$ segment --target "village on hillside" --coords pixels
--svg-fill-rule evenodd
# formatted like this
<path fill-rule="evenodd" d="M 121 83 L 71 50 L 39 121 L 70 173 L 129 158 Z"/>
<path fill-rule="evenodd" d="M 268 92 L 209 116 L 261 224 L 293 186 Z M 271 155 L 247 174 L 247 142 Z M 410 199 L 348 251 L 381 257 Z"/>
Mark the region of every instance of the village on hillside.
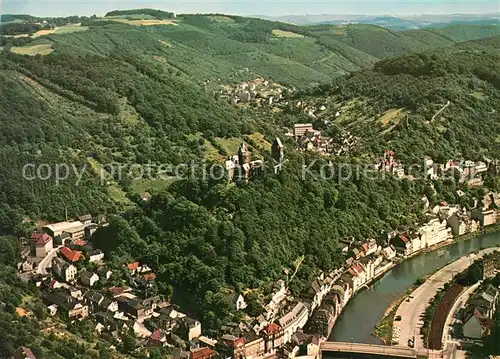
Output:
<path fill-rule="evenodd" d="M 379 238 L 360 239 L 347 238 L 338 245 L 345 258 L 344 266 L 328 273 L 320 273 L 307 290 L 296 297 L 292 296 L 287 284 L 288 276 L 276 282 L 273 291 L 262 304 L 263 311 L 257 316 L 243 315 L 244 321 L 224 324 L 216 338 L 204 336 L 201 321 L 182 312 L 182 308 L 170 303 L 170 299 L 156 294 L 156 273 L 148 264 L 138 262 L 122 263 L 122 268 L 112 270 L 107 264 L 103 253 L 92 246 L 91 236 L 99 227 L 108 225 L 105 217 L 85 215 L 73 221 L 48 224 L 33 232 L 23 250 L 23 260 L 19 265 L 20 276 L 26 281 L 32 281 L 42 292 L 42 298 L 50 315 L 65 322 L 87 319 L 92 321 L 95 334 L 111 343 L 120 342 L 131 329 L 135 335 L 137 348 L 171 347 L 175 358 L 275 358 L 280 357 L 310 359 L 320 357 L 320 344 L 328 338 L 335 322 L 345 306 L 353 296 L 405 258 L 449 244 L 456 237 L 480 231 L 499 222 L 500 193 L 489 193 L 477 200 L 475 208 L 469 211 L 459 206 L 446 203 L 430 208 L 426 196 L 423 199 L 427 222 L 381 234 Z M 246 293 L 228 292 L 236 311 L 244 312 L 248 305 Z M 284 159 L 282 143 L 277 138 L 273 145 L 277 169 Z M 250 161 L 242 144 L 237 158 L 245 164 Z M 28 315 L 23 308 L 18 308 L 19 314 Z M 490 271 L 499 272 L 493 264 Z M 244 174 L 242 181 L 249 179 Z"/>

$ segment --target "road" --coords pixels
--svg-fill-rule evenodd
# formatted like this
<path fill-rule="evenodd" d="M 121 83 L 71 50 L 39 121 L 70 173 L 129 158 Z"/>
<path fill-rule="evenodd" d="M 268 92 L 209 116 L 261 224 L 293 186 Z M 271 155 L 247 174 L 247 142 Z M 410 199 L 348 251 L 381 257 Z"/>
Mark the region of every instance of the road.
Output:
<path fill-rule="evenodd" d="M 450 105 L 451 103 L 449 100 L 446 105 L 445 105 L 438 111 L 436 113 L 432 118 L 430 122 L 433 122 L 436 117 Z"/>
<path fill-rule="evenodd" d="M 444 345 L 443 353 L 443 357 L 447 359 L 452 359 L 465 358 L 465 352 L 457 349 L 458 342 L 451 339 L 449 332 L 454 320 L 456 311 L 466 304 L 469 298 L 478 287 L 480 286 L 481 282 L 478 282 L 465 290 L 457 299 L 452 308 L 448 314 L 445 324 L 444 328 L 442 341 Z"/>
<path fill-rule="evenodd" d="M 44 275 L 44 274 L 48 274 L 48 273 L 47 269 L 51 267 L 52 260 L 57 254 L 63 246 L 61 245 L 54 248 L 45 256 L 39 264 L 37 269 L 37 273 Z"/>
<path fill-rule="evenodd" d="M 419 321 L 430 301 L 436 294 L 439 289 L 446 283 L 450 281 L 456 274 L 463 271 L 471 265 L 473 261 L 480 258 L 484 255 L 497 250 L 497 247 L 485 249 L 481 251 L 477 254 L 473 254 L 463 257 L 439 270 L 434 274 L 423 284 L 416 289 L 408 298 L 413 297 L 409 302 L 407 300 L 403 301 L 397 310 L 396 317 L 401 315 L 401 321 L 394 321 L 393 325 L 394 331 L 399 331 L 398 345 L 408 345 L 408 340 L 415 337 L 414 348 L 418 351 L 424 349 L 423 341 L 420 335 L 420 328 Z"/>

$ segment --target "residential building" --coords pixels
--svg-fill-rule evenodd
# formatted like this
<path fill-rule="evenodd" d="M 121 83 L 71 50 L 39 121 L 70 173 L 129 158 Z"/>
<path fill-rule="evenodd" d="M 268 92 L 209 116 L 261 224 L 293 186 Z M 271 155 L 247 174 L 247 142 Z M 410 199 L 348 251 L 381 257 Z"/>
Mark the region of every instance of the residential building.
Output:
<path fill-rule="evenodd" d="M 284 334 L 284 343 L 290 342 L 293 334 L 299 329 L 303 328 L 307 322 L 309 318 L 309 311 L 307 307 L 303 303 L 299 302 L 294 306 L 292 310 L 279 319 L 278 318 L 278 323 L 281 328 L 283 328 Z"/>
<path fill-rule="evenodd" d="M 382 254 L 387 260 L 391 260 L 395 258 L 396 256 L 396 250 L 394 246 L 391 245 L 386 247 L 382 250 Z"/>
<path fill-rule="evenodd" d="M 463 235 L 468 232 L 467 231 L 467 226 L 466 222 L 462 219 L 463 218 L 457 214 L 459 213 L 456 213 L 447 219 L 447 224 L 450 228 L 453 235 L 458 236 Z"/>
<path fill-rule="evenodd" d="M 79 261 L 84 259 L 84 256 L 81 251 L 71 250 L 71 249 L 67 247 L 62 247 L 64 248 L 61 248 L 60 252 L 63 258 L 67 261 L 71 263 L 75 263 Z"/>
<path fill-rule="evenodd" d="M 52 260 L 52 269 L 55 273 L 57 275 L 63 280 L 67 282 L 71 282 L 75 281 L 77 273 L 77 268 L 73 265 L 64 261 L 60 258 L 56 257 Z"/>
<path fill-rule="evenodd" d="M 266 320 L 268 320 L 272 319 L 279 308 L 279 307 L 281 303 L 286 297 L 287 287 L 286 289 L 285 283 L 283 280 L 279 280 L 275 285 L 275 290 L 269 302 L 265 307 L 267 313 L 266 314 Z"/>
<path fill-rule="evenodd" d="M 438 218 L 434 218 L 425 225 L 419 229 L 420 238 L 421 244 L 421 248 L 426 248 L 446 241 L 452 237 L 451 232 L 451 228 L 447 228 L 445 219 L 441 223 Z"/>
<path fill-rule="evenodd" d="M 133 299 L 123 296 L 116 298 L 118 305 L 119 310 L 134 318 L 139 322 L 143 322 L 145 319 L 150 317 L 154 311 L 152 307 L 147 307 L 143 305 L 142 301 L 136 298 Z"/>
<path fill-rule="evenodd" d="M 180 321 L 181 330 L 183 334 L 183 339 L 189 342 L 201 336 L 202 332 L 202 328 L 201 323 L 197 320 L 194 319 L 187 316 L 181 318 Z"/>
<path fill-rule="evenodd" d="M 209 359 L 214 358 L 217 356 L 217 352 L 214 351 L 214 350 L 207 347 L 202 347 L 204 348 L 192 349 L 190 350 L 190 354 L 189 359 Z"/>
<path fill-rule="evenodd" d="M 487 255 L 483 257 L 483 274 L 484 278 L 488 278 L 495 277 L 498 272 L 499 274 L 500 270 L 500 253 L 498 252 L 494 252 L 494 253 Z"/>
<path fill-rule="evenodd" d="M 403 256 L 407 256 L 414 252 L 413 243 L 409 239 L 406 234 L 401 234 L 391 239 L 391 244 L 395 247 L 397 252 L 402 254 Z"/>
<path fill-rule="evenodd" d="M 236 310 L 242 310 L 246 308 L 247 306 L 247 304 L 244 298 L 241 294 L 237 294 L 233 296 L 233 302 L 235 306 Z"/>
<path fill-rule="evenodd" d="M 372 254 L 377 253 L 379 249 L 377 243 L 375 239 L 370 239 L 362 245 L 363 250 L 365 254 L 365 256 L 368 256 Z"/>
<path fill-rule="evenodd" d="M 31 350 L 32 349 L 30 349 L 26 347 L 20 347 L 15 351 L 13 355 L 13 359 L 37 359 Z"/>
<path fill-rule="evenodd" d="M 262 330 L 261 334 L 262 334 L 264 339 L 264 343 L 265 353 L 275 353 L 277 348 L 281 347 L 284 343 L 284 330 L 279 324 L 275 323 L 271 323 L 266 327 Z"/>
<path fill-rule="evenodd" d="M 102 251 L 98 250 L 95 250 L 88 252 L 89 260 L 89 262 L 94 263 L 100 263 L 104 258 L 104 254 Z"/>
<path fill-rule="evenodd" d="M 245 353 L 245 339 L 242 337 L 237 337 L 233 335 L 229 334 L 224 334 L 221 338 L 220 344 L 221 346 L 221 351 L 228 355 L 232 358 L 243 358 Z"/>
<path fill-rule="evenodd" d="M 259 336 L 252 332 L 247 332 L 244 336 L 245 343 L 244 352 L 246 359 L 259 358 L 264 354 L 265 350 L 264 337 Z"/>
<path fill-rule="evenodd" d="M 53 249 L 53 237 L 45 233 L 33 233 L 31 237 L 36 257 L 40 258 L 44 258 L 47 254 L 47 253 Z"/>
<path fill-rule="evenodd" d="M 87 225 L 86 226 L 84 230 L 85 234 L 85 238 L 90 239 L 95 232 L 96 232 L 99 227 L 97 224 L 92 223 Z"/>
<path fill-rule="evenodd" d="M 89 214 L 85 214 L 87 215 L 83 215 L 79 217 L 78 216 L 78 221 L 79 221 L 85 226 L 87 226 L 91 224 L 92 222 L 92 216 Z"/>
<path fill-rule="evenodd" d="M 49 303 L 57 306 L 57 309 L 62 316 L 69 320 L 79 319 L 83 319 L 87 317 L 89 313 L 88 306 L 85 304 L 70 296 L 70 295 L 60 291 L 55 291 L 45 296 L 45 300 Z"/>
<path fill-rule="evenodd" d="M 472 218 L 478 220 L 481 226 L 481 227 L 485 227 L 496 224 L 497 222 L 497 214 L 496 210 L 492 209 L 491 209 L 479 208 L 481 209 L 473 210 L 472 213 Z"/>
<path fill-rule="evenodd" d="M 80 280 L 82 284 L 88 287 L 92 287 L 95 283 L 99 281 L 99 277 L 96 273 L 89 271 L 84 271 L 80 276 Z"/>
<path fill-rule="evenodd" d="M 162 347 L 166 345 L 167 340 L 166 336 L 161 329 L 156 329 L 147 340 L 146 345 L 148 347 Z"/>
<path fill-rule="evenodd" d="M 300 123 L 298 124 L 294 124 L 293 132 L 293 136 L 297 139 L 303 136 L 307 131 L 312 132 L 314 131 L 313 126 L 311 123 Z"/>

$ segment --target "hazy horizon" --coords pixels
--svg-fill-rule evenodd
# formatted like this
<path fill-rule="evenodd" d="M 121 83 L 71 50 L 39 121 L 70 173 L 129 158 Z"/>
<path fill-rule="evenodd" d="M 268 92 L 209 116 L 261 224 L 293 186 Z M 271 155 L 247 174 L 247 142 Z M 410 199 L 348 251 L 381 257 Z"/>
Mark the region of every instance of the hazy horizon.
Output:
<path fill-rule="evenodd" d="M 0 8 L 0 14 L 29 14 L 35 16 L 42 16 L 95 15 L 101 16 L 112 10 L 140 8 L 151 8 L 180 13 L 222 13 L 238 15 L 279 17 L 284 16 L 324 16 L 328 15 L 363 16 L 391 15 L 396 16 L 443 15 L 462 14 L 466 15 L 499 14 L 500 8 L 498 1 L 453 1 L 449 0 L 431 1 L 424 0 L 378 1 L 373 0 L 355 1 L 344 1 L 330 0 L 307 2 L 276 0 L 258 1 L 244 0 L 232 1 L 228 0 L 210 1 L 201 0 L 195 1 L 183 0 L 158 2 L 143 0 L 138 0 L 122 2 L 112 0 L 102 1 L 91 0 L 84 2 L 80 1 L 44 0 L 4 0 Z"/>

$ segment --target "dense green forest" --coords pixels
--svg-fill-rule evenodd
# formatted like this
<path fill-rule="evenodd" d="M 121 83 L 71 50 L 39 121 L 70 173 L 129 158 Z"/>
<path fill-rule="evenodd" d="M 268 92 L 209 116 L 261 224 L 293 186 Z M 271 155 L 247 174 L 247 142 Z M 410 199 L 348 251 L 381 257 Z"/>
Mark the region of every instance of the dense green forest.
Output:
<path fill-rule="evenodd" d="M 170 12 L 160 11 L 162 10 L 144 9 L 135 9 L 131 10 L 117 10 L 109 12 L 104 17 L 121 16 L 135 16 L 140 15 L 138 16 L 146 15 L 156 19 L 169 19 L 174 17 L 174 13 Z"/>
<path fill-rule="evenodd" d="M 34 40 L 30 45 L 51 43 L 57 53 L 89 53 L 108 55 L 125 51 L 129 54 L 146 54 L 158 61 L 183 73 L 197 82 L 207 79 L 224 83 L 244 80 L 260 75 L 291 86 L 305 87 L 313 83 L 328 83 L 331 78 L 341 76 L 372 65 L 381 59 L 416 52 L 453 45 L 458 42 L 500 35 L 500 27 L 492 25 L 457 25 L 435 30 L 431 29 L 406 31 L 394 31 L 371 25 L 358 25 L 336 26 L 331 25 L 301 26 L 259 19 L 217 14 L 209 15 L 179 15 L 175 20 L 176 25 L 136 26 L 125 22 L 131 16 L 164 19 L 168 15 L 156 14 L 155 9 L 146 15 L 143 10 L 131 10 L 101 19 L 95 17 L 80 19 L 74 22 L 91 27 L 86 31 L 62 34 L 50 34 Z"/>
<path fill-rule="evenodd" d="M 459 42 L 498 35 L 498 26 L 455 26 L 438 30 L 396 32 L 370 25 L 300 27 L 282 23 L 217 14 L 178 16 L 177 25 L 145 26 L 118 23 L 112 17 L 136 16 L 136 12 L 108 14 L 108 19 L 82 18 L 83 31 L 42 36 L 22 47 L 47 46 L 53 51 L 48 55 L 25 56 L 12 51 L 18 40 L 4 40 L 4 51 L 0 56 L 0 229 L 0 234 L 26 234 L 23 219 L 56 221 L 86 213 L 110 215 L 110 226 L 98 231 L 92 241 L 115 261 L 136 260 L 150 264 L 158 275 L 159 290 L 201 319 L 209 334 L 234 314 L 228 290 L 257 289 L 266 295 L 274 282 L 302 263 L 296 277 L 288 284 L 296 295 L 317 272 L 337 267 L 342 259 L 336 243 L 349 235 L 360 239 L 378 236 L 383 231 L 413 224 L 422 216 L 421 197 L 426 193 L 433 204 L 444 200 L 469 207 L 473 197 L 482 197 L 482 189 L 469 189 L 450 181 L 435 183 L 435 194 L 423 178 L 414 181 L 354 176 L 344 179 L 347 168 L 369 164 L 389 147 L 405 162 L 420 161 L 427 154 L 441 162 L 452 156 L 480 159 L 483 155 L 499 159 L 500 37 L 463 43 Z M 312 121 L 293 105 L 298 101 L 327 107 L 314 123 L 332 137 L 347 129 L 362 139 L 349 158 L 322 158 L 294 151 L 294 142 L 285 141 L 287 162 L 280 174 L 268 170 L 255 176 L 248 185 L 205 179 L 198 173 L 182 181 L 139 179 L 112 171 L 117 166 L 199 164 L 203 161 L 211 168 L 245 141 L 255 156 L 269 161 L 269 151 L 251 139 L 259 132 L 267 145 L 295 122 Z M 280 112 L 232 107 L 212 93 L 207 83 L 224 84 L 261 76 L 302 89 Z M 32 164 L 30 177 L 43 165 L 51 172 L 65 164 L 69 170 L 64 181 L 26 179 L 26 164 Z M 9 345 L 3 355 L 19 344 L 14 334 L 23 328 L 1 333 Z M 27 340 L 43 359 L 44 347 L 35 331 Z M 35 290 L 21 284 L 15 299 Z M 141 200 L 138 195 L 147 190 L 154 193 L 149 203 Z M 91 358 L 66 354 L 63 346 L 55 351 L 62 357 Z M 450 104 L 436 119 L 432 116 L 450 100 Z M 67 344 L 76 351 L 86 352 L 79 344 Z M 14 271 L 12 258 L 3 270 Z M 165 19 L 164 15 L 153 12 L 148 16 Z M 303 175 L 304 166 L 311 165 L 311 172 Z M 20 324 L 6 316 L 2 322 Z M 457 188 L 466 194 L 456 199 Z M 319 176 L 325 165 L 327 178 Z M 16 277 L 6 272 L 6 281 Z"/>
<path fill-rule="evenodd" d="M 427 155 L 442 163 L 451 158 L 468 158 L 481 161 L 484 156 L 493 159 L 500 157 L 500 126 L 498 114 L 500 107 L 500 36 L 488 39 L 464 43 L 445 50 L 399 57 L 378 62 L 373 69 L 355 73 L 347 77 L 333 80 L 332 84 L 314 88 L 298 94 L 296 99 L 320 105 L 327 104 L 328 110 L 320 114 L 316 122 L 332 133 L 338 133 L 341 129 L 350 131 L 362 139 L 354 155 L 378 155 L 390 146 L 405 163 L 421 163 L 423 157 Z M 297 111 L 291 108 L 288 116 L 282 117 L 285 125 Z M 436 113 L 450 101 L 449 105 L 435 117 Z M 341 111 L 341 116 L 334 118 L 335 111 Z M 328 125 L 324 125 L 324 120 L 330 120 Z"/>

